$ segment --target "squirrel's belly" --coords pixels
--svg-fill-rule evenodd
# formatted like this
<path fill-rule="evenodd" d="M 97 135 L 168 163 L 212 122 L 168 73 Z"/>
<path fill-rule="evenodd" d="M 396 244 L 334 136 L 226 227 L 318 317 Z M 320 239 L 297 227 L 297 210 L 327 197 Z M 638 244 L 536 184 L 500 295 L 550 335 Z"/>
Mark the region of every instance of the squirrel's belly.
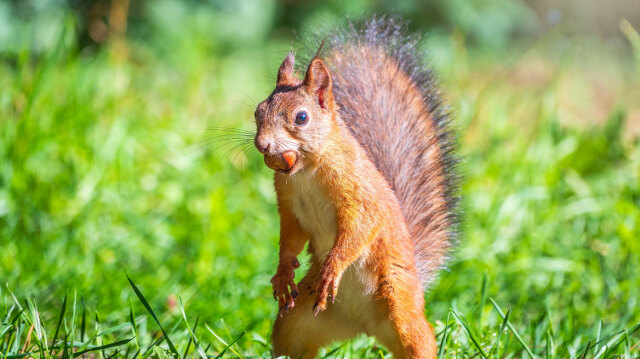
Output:
<path fill-rule="evenodd" d="M 311 246 L 314 255 L 320 258 L 324 258 L 329 250 L 333 247 L 335 240 L 337 231 L 336 218 L 336 212 L 335 208 L 324 192 L 322 187 L 318 184 L 314 175 L 306 173 L 303 171 L 294 176 L 292 183 L 295 191 L 295 196 L 292 205 L 292 210 L 301 226 L 311 235 Z"/>

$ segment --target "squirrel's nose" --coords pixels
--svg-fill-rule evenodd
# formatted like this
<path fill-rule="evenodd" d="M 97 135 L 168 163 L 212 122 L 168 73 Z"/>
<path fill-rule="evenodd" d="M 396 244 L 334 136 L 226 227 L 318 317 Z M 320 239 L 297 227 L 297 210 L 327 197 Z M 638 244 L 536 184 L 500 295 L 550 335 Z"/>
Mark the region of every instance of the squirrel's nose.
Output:
<path fill-rule="evenodd" d="M 266 154 L 269 149 L 271 144 L 270 141 L 262 137 L 256 137 L 255 141 L 255 145 L 259 152 L 263 153 L 261 154 Z"/>

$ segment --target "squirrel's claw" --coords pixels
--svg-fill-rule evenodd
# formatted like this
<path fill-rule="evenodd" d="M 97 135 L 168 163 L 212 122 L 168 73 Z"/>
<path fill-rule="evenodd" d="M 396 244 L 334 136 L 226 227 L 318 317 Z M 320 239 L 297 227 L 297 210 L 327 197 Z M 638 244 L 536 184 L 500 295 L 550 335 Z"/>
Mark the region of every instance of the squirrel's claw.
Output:
<path fill-rule="evenodd" d="M 323 270 L 317 285 L 317 299 L 315 304 L 313 308 L 313 311 L 316 316 L 321 311 L 326 310 L 327 306 L 327 299 L 330 295 L 331 299 L 331 303 L 335 303 L 335 299 L 337 295 L 340 278 L 339 274 L 334 272 L 329 266 L 325 266 L 324 270 Z"/>
<path fill-rule="evenodd" d="M 300 265 L 296 258 L 291 262 L 291 266 L 287 268 L 279 267 L 277 272 L 271 280 L 273 288 L 273 297 L 278 303 L 279 311 L 279 315 L 281 315 L 285 312 L 294 307 L 296 298 L 298 294 L 298 289 L 294 279 L 295 274 L 294 271 Z"/>
<path fill-rule="evenodd" d="M 324 303 L 316 302 L 313 307 L 312 310 L 313 311 L 315 316 L 317 316 L 319 312 L 325 310 L 326 308 L 326 300 Z"/>
<path fill-rule="evenodd" d="M 279 308 L 278 315 L 281 316 L 292 308 L 294 307 L 295 303 L 294 301 L 289 298 L 290 299 L 286 299 L 283 295 L 279 299 Z"/>

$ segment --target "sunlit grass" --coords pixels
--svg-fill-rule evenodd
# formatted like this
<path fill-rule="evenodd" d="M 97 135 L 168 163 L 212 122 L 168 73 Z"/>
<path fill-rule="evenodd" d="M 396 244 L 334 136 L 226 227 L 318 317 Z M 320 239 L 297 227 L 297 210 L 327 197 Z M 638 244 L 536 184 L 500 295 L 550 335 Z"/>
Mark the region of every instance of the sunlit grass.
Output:
<path fill-rule="evenodd" d="M 280 44 L 241 49 L 222 55 L 202 54 L 196 46 L 183 48 L 184 67 L 134 42 L 128 60 L 112 56 L 108 47 L 91 56 L 66 49 L 0 65 L 0 258 L 0 280 L 7 285 L 0 294 L 0 358 L 97 356 L 102 357 L 269 357 L 270 326 L 277 309 L 270 296 L 269 279 L 276 267 L 278 226 L 270 173 L 255 150 L 233 149 L 233 143 L 214 142 L 221 132 L 206 130 L 218 126 L 252 130 L 252 107 L 269 92 L 279 58 L 287 49 Z M 457 120 L 463 175 L 463 235 L 451 263 L 427 294 L 427 316 L 437 329 L 441 357 L 481 357 L 632 358 L 639 354 L 640 222 L 640 152 L 633 134 L 639 79 L 629 58 L 618 58 L 603 44 L 589 44 L 603 55 L 585 60 L 578 45 L 558 56 L 552 39 L 529 50 L 493 54 L 466 48 L 457 35 L 441 39 L 442 52 L 433 56 Z M 390 356 L 371 339 L 360 338 L 326 349 L 328 358 Z M 594 73 L 594 62 L 605 65 Z"/>

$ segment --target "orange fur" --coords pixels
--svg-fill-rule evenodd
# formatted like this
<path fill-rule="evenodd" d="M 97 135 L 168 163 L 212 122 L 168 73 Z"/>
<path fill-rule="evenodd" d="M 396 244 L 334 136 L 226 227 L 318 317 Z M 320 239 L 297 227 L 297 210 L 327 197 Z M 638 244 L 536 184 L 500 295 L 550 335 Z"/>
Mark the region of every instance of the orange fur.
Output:
<path fill-rule="evenodd" d="M 293 56 L 289 54 L 280 68 L 277 87 L 268 99 L 261 103 L 256 111 L 257 132 L 255 146 L 269 158 L 281 158 L 288 166 L 266 163 L 276 170 L 275 183 L 281 227 L 280 239 L 279 266 L 272 280 L 274 295 L 279 301 L 280 313 L 274 325 L 273 335 L 274 355 L 313 358 L 321 347 L 333 341 L 346 339 L 360 333 L 374 336 L 398 358 L 435 358 L 437 349 L 434 334 L 424 315 L 423 289 L 414 257 L 414 245 L 398 200 L 390 185 L 342 120 L 333 97 L 331 76 L 324 62 L 318 58 L 313 59 L 302 83 L 293 82 Z M 296 258 L 308 240 L 312 266 L 297 286 L 293 280 L 298 263 Z M 293 122 L 300 110 L 308 112 L 310 120 L 309 125 L 299 126 Z M 297 155 L 292 167 L 282 154 L 292 151 Z"/>

